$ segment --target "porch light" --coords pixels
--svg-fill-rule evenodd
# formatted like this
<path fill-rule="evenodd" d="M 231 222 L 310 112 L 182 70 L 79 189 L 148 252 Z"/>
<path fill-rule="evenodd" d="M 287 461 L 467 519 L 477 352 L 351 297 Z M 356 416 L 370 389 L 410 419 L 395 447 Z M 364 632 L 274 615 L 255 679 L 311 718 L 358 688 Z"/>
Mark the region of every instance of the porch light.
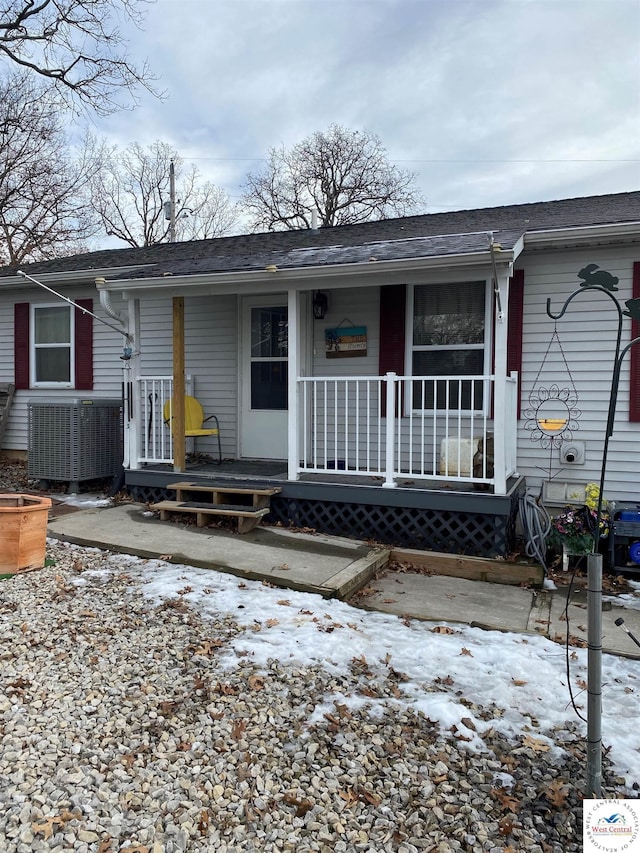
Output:
<path fill-rule="evenodd" d="M 321 291 L 316 291 L 312 302 L 314 318 L 320 320 L 325 318 L 328 305 L 328 295 Z"/>

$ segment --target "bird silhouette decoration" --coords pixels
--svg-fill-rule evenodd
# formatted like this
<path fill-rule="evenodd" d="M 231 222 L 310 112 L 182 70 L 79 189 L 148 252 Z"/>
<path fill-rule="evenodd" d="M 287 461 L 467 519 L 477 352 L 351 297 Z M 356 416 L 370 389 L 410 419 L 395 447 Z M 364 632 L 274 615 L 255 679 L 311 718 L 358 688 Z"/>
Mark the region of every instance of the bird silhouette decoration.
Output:
<path fill-rule="evenodd" d="M 620 289 L 617 286 L 619 279 L 607 271 L 600 269 L 598 265 L 594 263 L 590 263 L 578 272 L 578 278 L 582 279 L 580 287 L 588 287 L 599 286 L 611 291 L 617 291 Z"/>
<path fill-rule="evenodd" d="M 626 300 L 625 305 L 627 306 L 627 310 L 623 311 L 622 313 L 627 316 L 633 318 L 631 319 L 640 321 L 640 298 L 635 298 Z"/>

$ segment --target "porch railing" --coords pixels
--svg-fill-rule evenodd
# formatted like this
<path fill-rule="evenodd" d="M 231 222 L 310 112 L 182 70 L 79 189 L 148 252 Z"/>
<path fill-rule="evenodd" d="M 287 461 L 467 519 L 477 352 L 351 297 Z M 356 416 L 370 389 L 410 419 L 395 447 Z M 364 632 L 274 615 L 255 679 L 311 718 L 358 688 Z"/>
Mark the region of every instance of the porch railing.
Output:
<path fill-rule="evenodd" d="M 509 476 L 516 471 L 516 416 L 517 382 L 515 375 L 507 379 L 503 448 L 495 448 L 492 416 L 495 376 L 433 376 L 411 377 L 388 374 L 382 377 L 303 377 L 298 379 L 301 432 L 299 473 L 353 474 L 382 478 L 387 486 L 399 479 L 443 480 L 492 485 L 494 481 L 495 452 L 504 453 L 505 475 Z"/>
<path fill-rule="evenodd" d="M 494 447 L 494 424 L 495 376 L 410 377 L 388 374 L 384 376 L 336 377 L 301 377 L 297 378 L 298 400 L 298 474 L 319 473 L 329 476 L 350 474 L 382 479 L 385 485 L 392 485 L 399 480 L 436 480 L 474 484 L 495 484 L 496 453 L 502 454 L 505 477 L 516 472 L 517 379 L 515 374 L 506 380 L 505 413 L 501 427 L 502 447 Z M 173 438 L 163 419 L 163 410 L 172 393 L 172 378 L 164 376 L 139 377 L 133 407 L 137 424 L 137 464 L 173 463 Z M 186 383 L 187 393 L 193 393 L 189 376 Z"/>
<path fill-rule="evenodd" d="M 162 376 L 138 377 L 138 392 L 134 402 L 135 419 L 138 424 L 137 445 L 139 449 L 138 462 L 144 464 L 173 463 L 173 436 L 164 421 L 164 406 L 172 397 L 173 377 Z M 187 394 L 193 394 L 192 379 L 188 375 L 185 380 L 185 390 Z"/>

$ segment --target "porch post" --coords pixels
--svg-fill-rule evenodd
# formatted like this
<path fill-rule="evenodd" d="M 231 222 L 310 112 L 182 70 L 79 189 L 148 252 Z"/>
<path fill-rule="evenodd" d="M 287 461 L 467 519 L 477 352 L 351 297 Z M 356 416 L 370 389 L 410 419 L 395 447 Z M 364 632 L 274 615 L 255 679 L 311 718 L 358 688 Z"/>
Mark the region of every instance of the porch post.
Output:
<path fill-rule="evenodd" d="M 123 415 L 124 443 L 124 454 L 123 465 L 125 469 L 134 470 L 139 468 L 141 425 L 141 406 L 139 382 L 140 364 L 140 304 L 138 299 L 127 299 L 128 322 L 127 326 L 133 353 L 130 360 L 125 363 L 124 378 L 125 376 L 124 401 L 125 409 Z"/>
<path fill-rule="evenodd" d="M 288 466 L 288 480 L 298 480 L 299 450 L 299 438 L 298 385 L 297 380 L 300 366 L 299 349 L 301 337 L 300 332 L 300 304 L 299 293 L 292 288 L 288 293 L 288 426 L 287 430 Z"/>
<path fill-rule="evenodd" d="M 494 442 L 494 493 L 498 495 L 506 495 L 506 460 L 508 429 L 510 429 L 506 422 L 507 415 L 506 392 L 507 364 L 507 341 L 508 317 L 506 308 L 508 304 L 509 290 L 509 279 L 506 272 L 496 280 L 495 284 L 499 292 L 499 298 L 495 299 L 494 342 L 494 384 L 493 393 L 494 405 L 493 420 Z"/>
<path fill-rule="evenodd" d="M 173 297 L 173 367 L 172 418 L 173 452 L 173 468 L 175 472 L 185 472 L 185 466 L 185 361 L 184 326 L 184 297 Z"/>
<path fill-rule="evenodd" d="M 397 407 L 396 400 L 396 391 L 397 375 L 393 372 L 388 372 L 385 377 L 386 383 L 386 415 L 385 480 L 382 485 L 383 488 L 395 488 L 397 484 L 394 477 L 395 444 Z M 400 389 L 398 384 L 398 401 L 400 398 Z"/>

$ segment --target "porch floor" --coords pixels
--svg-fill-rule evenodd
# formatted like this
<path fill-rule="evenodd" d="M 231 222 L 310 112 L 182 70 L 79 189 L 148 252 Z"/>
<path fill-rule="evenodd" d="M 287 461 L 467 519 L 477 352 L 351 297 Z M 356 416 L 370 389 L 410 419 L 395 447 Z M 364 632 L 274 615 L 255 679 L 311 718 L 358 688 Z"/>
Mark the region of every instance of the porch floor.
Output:
<path fill-rule="evenodd" d="M 295 483 L 315 483 L 319 484 L 382 488 L 384 478 L 380 476 L 351 474 L 347 472 L 315 473 L 303 473 L 297 481 L 289 481 L 286 460 L 223 459 L 221 464 L 204 460 L 187 460 L 184 472 L 175 472 L 170 464 L 148 464 L 137 473 L 145 472 L 166 475 L 179 479 L 191 476 L 204 479 L 232 480 L 237 479 L 255 481 L 263 480 Z M 412 479 L 408 474 L 406 478 L 397 478 L 397 488 L 427 491 L 440 491 L 487 495 L 492 493 L 491 489 L 475 488 L 471 482 L 454 482 L 443 480 Z M 509 492 L 519 478 L 512 478 L 508 485 Z"/>

